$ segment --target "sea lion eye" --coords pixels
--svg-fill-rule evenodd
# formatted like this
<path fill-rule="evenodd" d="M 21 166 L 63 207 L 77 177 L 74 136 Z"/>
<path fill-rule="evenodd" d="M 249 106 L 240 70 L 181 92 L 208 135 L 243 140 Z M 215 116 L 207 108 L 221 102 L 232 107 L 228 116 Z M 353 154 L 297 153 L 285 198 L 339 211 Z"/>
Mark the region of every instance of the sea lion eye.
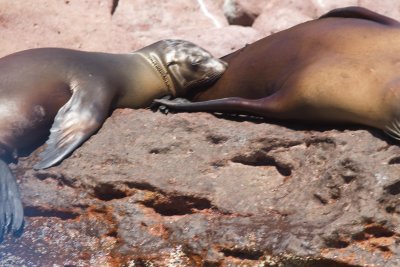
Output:
<path fill-rule="evenodd" d="M 191 65 L 195 66 L 201 64 L 202 60 L 202 57 L 200 56 L 196 56 L 198 57 L 194 57 L 192 63 L 191 61 Z"/>

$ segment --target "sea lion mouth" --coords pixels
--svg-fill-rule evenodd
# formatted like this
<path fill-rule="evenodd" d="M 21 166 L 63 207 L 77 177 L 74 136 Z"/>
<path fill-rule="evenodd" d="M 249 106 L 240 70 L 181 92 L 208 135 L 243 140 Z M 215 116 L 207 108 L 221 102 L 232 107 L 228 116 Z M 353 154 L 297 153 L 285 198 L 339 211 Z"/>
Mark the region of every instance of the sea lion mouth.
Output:
<path fill-rule="evenodd" d="M 217 80 L 222 76 L 223 72 L 217 72 L 211 71 L 207 73 L 200 79 L 191 81 L 185 84 L 184 87 L 185 88 L 187 92 L 191 92 L 193 90 L 200 89 L 204 89 L 207 87 L 212 85 Z"/>

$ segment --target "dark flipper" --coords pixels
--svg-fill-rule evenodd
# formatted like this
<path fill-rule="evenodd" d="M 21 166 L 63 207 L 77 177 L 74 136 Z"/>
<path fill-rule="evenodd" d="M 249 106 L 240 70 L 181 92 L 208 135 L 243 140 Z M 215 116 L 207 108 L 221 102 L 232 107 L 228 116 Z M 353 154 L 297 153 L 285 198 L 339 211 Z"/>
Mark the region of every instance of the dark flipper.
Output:
<path fill-rule="evenodd" d="M 169 112 L 168 106 L 166 105 L 161 104 L 159 101 L 169 101 L 167 102 L 176 104 L 181 103 L 186 103 L 188 104 L 193 103 L 187 99 L 183 98 L 176 98 L 172 100 L 170 96 L 166 96 L 166 97 L 154 100 L 150 106 L 150 110 L 151 109 L 156 112 L 157 111 L 162 112 L 160 113 L 168 114 Z M 158 101 L 156 100 L 160 100 Z"/>
<path fill-rule="evenodd" d="M 112 90 L 107 90 L 103 84 L 94 81 L 86 85 L 80 85 L 75 91 L 70 99 L 58 112 L 50 131 L 50 135 L 48 140 L 46 149 L 40 154 L 41 161 L 34 166 L 35 169 L 44 169 L 52 166 L 60 162 L 99 129 L 108 115 L 112 99 L 113 99 Z"/>
<path fill-rule="evenodd" d="M 23 225 L 23 221 L 24 213 L 18 186 L 15 179 L 8 166 L 4 161 L 0 159 L 0 241 L 3 240 L 4 235 L 10 232 L 17 232 L 22 229 Z"/>
<path fill-rule="evenodd" d="M 185 99 L 185 101 L 179 98 L 171 100 L 161 99 L 157 99 L 153 102 L 166 106 L 169 110 L 176 110 L 193 111 L 191 112 L 200 111 L 216 112 L 235 113 L 239 113 L 257 115 L 262 115 L 268 108 L 268 98 L 256 99 L 255 100 L 236 97 L 230 97 L 228 98 L 224 98 L 218 99 L 199 102 L 191 102 Z"/>
<path fill-rule="evenodd" d="M 164 105 L 171 110 L 181 110 L 194 112 L 198 111 L 215 112 L 235 114 L 247 115 L 278 119 L 283 119 L 295 117 L 291 110 L 297 107 L 295 102 L 291 103 L 289 98 L 288 98 L 283 94 L 277 93 L 267 97 L 258 99 L 248 99 L 237 97 L 231 97 L 211 100 L 198 102 L 187 102 L 189 101 L 182 102 L 179 98 L 177 101 L 171 100 L 157 99 L 153 101 L 159 104 Z"/>
<path fill-rule="evenodd" d="M 399 26 L 400 22 L 396 20 L 382 15 L 365 8 L 357 6 L 353 6 L 349 7 L 341 8 L 334 9 L 323 15 L 318 18 L 321 19 L 332 17 L 350 18 L 363 19 L 373 21 L 382 24 L 392 26 Z"/>
<path fill-rule="evenodd" d="M 211 100 L 199 102 L 192 102 L 186 99 L 177 98 L 172 100 L 166 99 L 156 99 L 152 101 L 158 105 L 163 106 L 167 109 L 173 110 L 196 111 L 229 111 L 226 109 L 233 109 L 233 103 L 232 98 L 227 98 Z"/>

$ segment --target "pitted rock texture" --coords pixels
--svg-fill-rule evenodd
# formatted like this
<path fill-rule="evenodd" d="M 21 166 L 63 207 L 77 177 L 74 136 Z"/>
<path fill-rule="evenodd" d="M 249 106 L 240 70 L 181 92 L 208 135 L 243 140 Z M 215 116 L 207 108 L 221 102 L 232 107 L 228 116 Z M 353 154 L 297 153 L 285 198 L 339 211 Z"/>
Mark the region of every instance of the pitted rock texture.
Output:
<path fill-rule="evenodd" d="M 398 143 L 391 140 L 378 130 L 349 126 L 300 125 L 286 122 L 255 120 L 244 117 L 221 117 L 203 113 L 160 114 L 145 110 L 126 110 L 116 110 L 98 133 L 58 166 L 42 171 L 33 171 L 32 167 L 41 148 L 11 165 L 20 185 L 26 214 L 25 232 L 18 238 L 8 237 L 0 246 L 0 266 L 267 266 L 400 266 L 399 230 L 400 160 Z M 104 0 L 85 1 L 77 0 L 59 1 L 40 0 L 36 1 L 0 1 L 0 28 L 3 36 L 0 55 L 34 47 L 55 46 L 95 51 L 116 52 L 130 52 L 163 38 L 182 38 L 197 43 L 218 56 L 222 56 L 269 34 L 317 17 L 333 8 L 351 5 L 360 5 L 399 19 L 400 5 L 390 1 L 349 0 L 345 1 L 278 1 L 202 0 L 211 17 L 200 8 L 200 1 Z M 248 27 L 237 26 L 242 25 L 244 13 Z"/>
<path fill-rule="evenodd" d="M 31 266 L 42 266 L 47 263 L 97 267 L 99 262 L 107 266 L 152 266 L 212 266 L 271 266 L 271 261 L 283 266 L 398 266 L 399 262 L 399 161 L 400 148 L 379 131 L 366 129 L 334 129 L 255 120 L 245 120 L 241 117 L 220 118 L 206 113 L 161 114 L 146 110 L 116 110 L 99 132 L 58 166 L 37 172 L 30 169 L 37 153 L 22 159 L 14 168 L 19 180 L 27 214 L 25 231 L 20 238 L 8 238 L 0 247 L 0 255 L 3 262 L 14 262 Z M 172 262 L 181 262 L 176 265 L 167 265 Z"/>

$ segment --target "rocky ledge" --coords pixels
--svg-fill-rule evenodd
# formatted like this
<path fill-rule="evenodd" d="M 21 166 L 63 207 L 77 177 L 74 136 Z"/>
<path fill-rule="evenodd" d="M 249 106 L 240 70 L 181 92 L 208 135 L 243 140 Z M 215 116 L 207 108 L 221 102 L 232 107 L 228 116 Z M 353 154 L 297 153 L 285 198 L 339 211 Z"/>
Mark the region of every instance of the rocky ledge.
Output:
<path fill-rule="evenodd" d="M 42 171 L 34 171 L 30 168 L 36 159 L 37 151 L 29 157 L 21 158 L 18 164 L 13 166 L 20 182 L 27 216 L 25 230 L 20 238 L 8 238 L 0 247 L 0 265 L 9 266 L 67 266 L 400 266 L 399 230 L 400 148 L 379 131 L 370 129 L 334 129 L 255 120 L 245 120 L 241 117 L 222 118 L 206 113 L 183 113 L 166 115 L 148 110 L 116 110 L 99 132 L 58 166 Z"/>

